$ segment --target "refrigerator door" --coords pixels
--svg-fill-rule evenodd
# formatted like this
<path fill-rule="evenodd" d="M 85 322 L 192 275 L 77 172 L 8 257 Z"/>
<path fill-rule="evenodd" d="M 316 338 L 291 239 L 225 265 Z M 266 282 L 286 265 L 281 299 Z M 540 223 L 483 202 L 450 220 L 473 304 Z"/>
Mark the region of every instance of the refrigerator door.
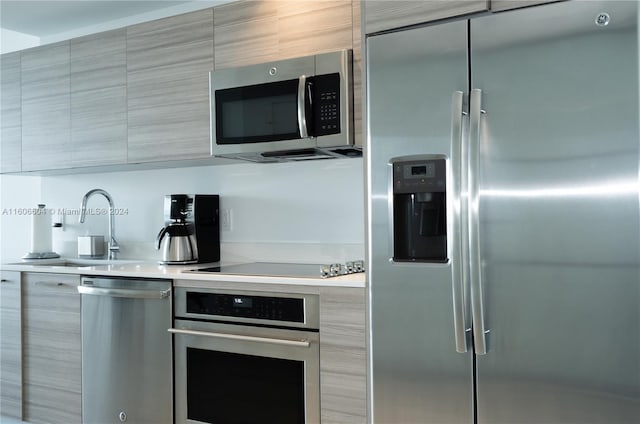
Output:
<path fill-rule="evenodd" d="M 419 157 L 415 170 L 428 176 L 443 157 L 449 167 L 452 135 L 452 94 L 459 90 L 458 101 L 468 88 L 467 57 L 467 21 L 462 21 L 372 37 L 367 40 L 368 98 L 367 102 L 368 126 L 367 170 L 368 192 L 368 269 L 370 281 L 370 338 L 373 423 L 473 423 L 473 404 L 472 353 L 456 353 L 453 311 L 451 244 L 448 242 L 448 260 L 430 263 L 393 261 L 392 159 L 412 155 L 429 155 L 437 160 L 421 166 Z M 447 221 L 451 223 L 451 197 L 447 192 Z M 460 129 L 460 119 L 453 126 Z"/>
<path fill-rule="evenodd" d="M 636 2 L 581 1 L 555 4 L 475 19 L 470 24 L 472 88 L 482 90 L 482 114 L 480 119 L 479 222 L 485 325 L 487 329 L 487 354 L 477 356 L 477 411 L 480 424 L 549 423 L 632 423 L 640 418 L 640 311 L 638 159 L 638 46 Z"/>

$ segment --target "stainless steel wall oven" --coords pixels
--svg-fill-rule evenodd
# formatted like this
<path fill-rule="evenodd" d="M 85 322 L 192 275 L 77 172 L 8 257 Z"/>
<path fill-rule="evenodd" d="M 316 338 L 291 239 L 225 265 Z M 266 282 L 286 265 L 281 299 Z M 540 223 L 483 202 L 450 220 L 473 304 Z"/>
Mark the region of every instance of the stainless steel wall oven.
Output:
<path fill-rule="evenodd" d="M 318 297 L 314 295 L 204 289 L 176 288 L 174 300 L 175 310 L 174 327 L 168 330 L 174 334 L 175 372 L 175 403 L 176 423 L 214 423 L 239 424 L 263 422 L 287 424 L 319 423 L 319 324 Z"/>

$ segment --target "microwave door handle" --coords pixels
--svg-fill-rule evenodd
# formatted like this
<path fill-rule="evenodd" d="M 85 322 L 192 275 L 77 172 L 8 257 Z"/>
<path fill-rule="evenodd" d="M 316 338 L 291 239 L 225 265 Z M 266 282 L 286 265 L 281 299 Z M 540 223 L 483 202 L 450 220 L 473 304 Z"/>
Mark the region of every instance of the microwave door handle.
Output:
<path fill-rule="evenodd" d="M 308 138 L 309 136 L 306 123 L 307 123 L 306 116 L 306 101 L 307 103 L 306 94 L 306 81 L 307 77 L 303 75 L 299 77 L 298 87 L 297 106 L 297 111 L 298 125 L 300 133 L 301 138 Z"/>

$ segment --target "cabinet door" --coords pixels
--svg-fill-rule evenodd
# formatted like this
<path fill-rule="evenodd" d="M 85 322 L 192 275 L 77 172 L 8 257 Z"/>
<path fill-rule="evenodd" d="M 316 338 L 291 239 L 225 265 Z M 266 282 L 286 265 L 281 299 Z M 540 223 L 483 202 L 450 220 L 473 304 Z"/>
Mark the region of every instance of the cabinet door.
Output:
<path fill-rule="evenodd" d="M 24 419 L 29 422 L 66 423 L 81 423 L 81 350 L 80 315 L 80 296 L 76 289 L 81 279 L 76 275 L 36 273 L 24 273 L 23 278 L 23 313 Z"/>
<path fill-rule="evenodd" d="M 126 164 L 127 156 L 126 40 L 126 29 L 121 29 L 78 38 L 71 40 L 70 51 L 71 115 L 71 141 L 72 145 L 71 162 L 73 167 L 79 167 L 95 165 Z"/>
<path fill-rule="evenodd" d="M 21 284 L 19 272 L 13 272 L 1 271 L 0 276 L 0 332 L 1 336 L 0 341 L 0 412 L 3 417 L 22 418 L 22 372 L 21 349 Z"/>
<path fill-rule="evenodd" d="M 355 289 L 322 287 L 320 299 L 320 335 L 321 339 L 320 350 L 321 394 L 321 421 L 332 423 L 367 423 L 366 400 L 366 390 L 365 289 Z"/>
<path fill-rule="evenodd" d="M 352 2 L 348 0 L 324 1 L 319 2 L 287 0 L 283 1 L 249 2 L 236 2 L 215 8 L 214 17 L 215 27 L 215 68 L 227 68 L 314 54 L 353 48 L 353 19 Z"/>
<path fill-rule="evenodd" d="M 488 10 L 490 1 L 484 0 L 400 0 L 364 0 L 365 32 L 368 34 L 380 31 L 402 27 L 481 11 Z"/>
<path fill-rule="evenodd" d="M 128 162 L 144 162 L 180 159 L 201 158 L 210 156 L 210 138 L 209 73 L 213 68 L 213 9 L 209 9 L 127 27 L 127 82 L 128 104 Z"/>
<path fill-rule="evenodd" d="M 0 173 L 15 172 L 21 172 L 21 151 L 22 135 L 21 118 L 21 52 L 7 54 L 0 56 L 0 117 L 1 133 L 0 138 L 1 142 L 0 147 Z"/>
<path fill-rule="evenodd" d="M 70 82 L 69 59 L 69 41 L 23 50 L 21 62 L 22 116 L 22 171 L 69 168 L 71 162 L 70 115 Z"/>

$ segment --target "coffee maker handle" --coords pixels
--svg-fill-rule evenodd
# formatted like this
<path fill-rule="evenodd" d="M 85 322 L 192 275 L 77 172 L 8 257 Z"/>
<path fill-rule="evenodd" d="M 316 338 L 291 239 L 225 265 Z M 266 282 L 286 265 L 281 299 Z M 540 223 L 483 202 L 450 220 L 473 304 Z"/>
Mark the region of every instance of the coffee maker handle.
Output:
<path fill-rule="evenodd" d="M 168 227 L 163 227 L 160 231 L 157 237 L 157 245 L 156 249 L 159 250 L 160 250 L 161 245 L 161 241 L 164 236 L 167 232 L 168 231 Z"/>

